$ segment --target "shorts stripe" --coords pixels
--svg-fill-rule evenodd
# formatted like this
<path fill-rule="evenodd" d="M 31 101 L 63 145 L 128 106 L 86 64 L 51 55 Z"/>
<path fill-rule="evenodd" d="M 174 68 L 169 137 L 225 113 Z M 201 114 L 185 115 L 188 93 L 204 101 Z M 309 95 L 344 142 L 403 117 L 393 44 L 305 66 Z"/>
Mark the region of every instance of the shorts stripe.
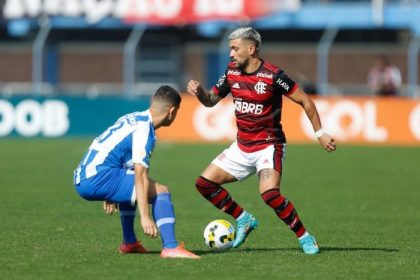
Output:
<path fill-rule="evenodd" d="M 282 174 L 282 170 L 284 151 L 284 144 L 275 144 L 274 147 L 273 159 L 274 167 L 275 170 Z"/>

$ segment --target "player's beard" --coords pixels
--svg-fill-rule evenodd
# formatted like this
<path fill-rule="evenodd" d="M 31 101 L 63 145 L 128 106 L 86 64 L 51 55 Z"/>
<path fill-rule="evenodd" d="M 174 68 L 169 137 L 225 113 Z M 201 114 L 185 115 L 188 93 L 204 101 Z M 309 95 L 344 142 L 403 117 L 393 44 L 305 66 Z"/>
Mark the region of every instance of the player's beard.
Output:
<path fill-rule="evenodd" d="M 238 69 L 239 69 L 243 72 L 244 72 L 249 63 L 249 59 L 245 59 L 243 63 L 239 63 L 238 61 L 235 61 Z"/>
<path fill-rule="evenodd" d="M 234 68 L 241 69 L 239 70 L 244 70 L 248 64 L 249 63 L 249 59 L 246 59 L 243 63 L 239 63 L 237 60 L 232 57 L 230 60 L 229 65 L 229 67 Z"/>
<path fill-rule="evenodd" d="M 169 117 L 167 118 L 163 121 L 161 126 L 167 127 L 171 125 L 172 124 L 174 120 L 173 117 L 171 120 Z"/>

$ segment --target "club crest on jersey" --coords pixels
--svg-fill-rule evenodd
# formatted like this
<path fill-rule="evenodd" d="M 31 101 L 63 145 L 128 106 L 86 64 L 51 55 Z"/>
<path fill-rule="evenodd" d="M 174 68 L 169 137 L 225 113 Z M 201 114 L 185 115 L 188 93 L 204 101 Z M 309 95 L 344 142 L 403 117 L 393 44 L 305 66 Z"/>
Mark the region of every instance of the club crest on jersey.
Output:
<path fill-rule="evenodd" d="M 258 95 L 259 94 L 265 94 L 266 92 L 266 88 L 267 84 L 261 81 L 257 82 L 254 88 Z"/>

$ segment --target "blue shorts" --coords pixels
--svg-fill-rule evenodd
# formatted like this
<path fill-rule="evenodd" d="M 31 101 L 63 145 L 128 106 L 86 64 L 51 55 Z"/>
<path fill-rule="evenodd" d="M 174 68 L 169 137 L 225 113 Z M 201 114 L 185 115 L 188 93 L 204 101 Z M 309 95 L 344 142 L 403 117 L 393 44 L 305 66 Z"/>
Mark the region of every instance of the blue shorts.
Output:
<path fill-rule="evenodd" d="M 134 205 L 136 200 L 134 184 L 134 173 L 132 170 L 128 170 L 117 168 L 111 168 L 102 171 L 94 176 L 81 181 L 80 184 L 75 185 L 77 191 L 82 198 L 92 201 L 96 200 L 99 201 L 109 201 L 117 203 L 130 203 Z"/>

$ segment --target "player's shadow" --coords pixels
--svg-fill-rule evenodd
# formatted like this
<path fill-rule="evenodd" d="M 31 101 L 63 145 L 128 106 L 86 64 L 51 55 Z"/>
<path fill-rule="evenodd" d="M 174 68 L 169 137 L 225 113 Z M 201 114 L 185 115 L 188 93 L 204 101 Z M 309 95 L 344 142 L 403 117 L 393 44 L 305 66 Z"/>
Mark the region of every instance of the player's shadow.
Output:
<path fill-rule="evenodd" d="M 301 248 L 294 247 L 292 248 L 250 248 L 230 249 L 225 251 L 209 250 L 193 250 L 196 254 L 200 255 L 213 254 L 226 254 L 238 252 L 270 252 L 274 251 L 283 252 L 301 252 Z M 372 251 L 388 253 L 395 253 L 400 251 L 394 248 L 382 248 L 378 247 L 378 248 L 372 247 L 374 248 L 362 247 L 334 247 L 322 246 L 321 249 L 321 253 L 336 252 L 365 252 Z"/>
<path fill-rule="evenodd" d="M 338 247 L 322 246 L 320 250 L 321 250 L 321 254 L 323 252 L 338 252 L 342 251 L 344 252 L 349 251 L 354 252 L 375 251 L 379 252 L 392 253 L 399 252 L 399 249 L 392 248 L 370 247 Z M 262 252 L 273 251 L 299 251 L 300 253 L 301 249 L 299 248 L 296 247 L 292 248 L 245 248 L 241 250 L 244 251 L 256 252 L 260 251 Z"/>
<path fill-rule="evenodd" d="M 330 247 L 326 246 L 328 247 L 321 247 L 321 251 L 377 251 L 389 253 L 393 253 L 401 251 L 399 249 L 391 248 L 378 248 L 372 247 L 374 248 L 364 247 L 350 247 L 346 248 L 334 247 Z"/>
<path fill-rule="evenodd" d="M 191 248 L 187 249 L 198 255 L 203 256 L 201 255 L 214 254 L 225 254 L 229 252 L 229 250 L 224 251 L 210 250 L 212 249 L 206 250 L 195 250 Z M 161 253 L 161 251 L 154 250 L 150 250 L 147 254 L 148 255 L 160 255 Z"/>
<path fill-rule="evenodd" d="M 211 254 L 226 254 L 242 252 L 271 252 L 275 251 L 282 252 L 301 252 L 301 249 L 297 247 L 291 248 L 248 248 L 230 249 L 225 251 L 209 250 L 196 250 L 192 249 L 193 252 L 201 256 Z M 321 253 L 336 252 L 348 252 L 346 251 L 355 252 L 365 252 L 372 251 L 388 253 L 394 253 L 399 252 L 399 249 L 391 248 L 382 248 L 378 247 L 378 248 L 372 247 L 374 248 L 362 247 L 336 247 L 323 246 L 321 249 Z M 162 252 L 153 250 L 148 253 L 157 255 Z"/>

